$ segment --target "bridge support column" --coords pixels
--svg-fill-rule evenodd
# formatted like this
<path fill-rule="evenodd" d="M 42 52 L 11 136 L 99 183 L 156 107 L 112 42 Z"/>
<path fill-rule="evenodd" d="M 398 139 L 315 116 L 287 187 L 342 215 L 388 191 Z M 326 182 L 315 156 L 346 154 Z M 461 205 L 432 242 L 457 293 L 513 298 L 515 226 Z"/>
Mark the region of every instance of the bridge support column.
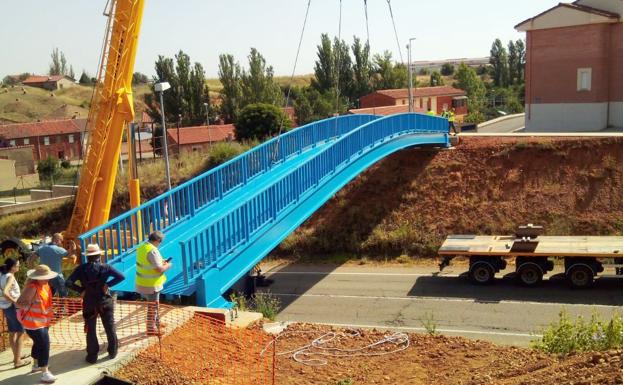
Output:
<path fill-rule="evenodd" d="M 196 283 L 196 305 L 201 307 L 222 308 L 228 309 L 233 307 L 232 303 L 222 297 L 219 285 L 216 278 L 217 272 L 218 271 L 212 270 L 200 276 Z"/>

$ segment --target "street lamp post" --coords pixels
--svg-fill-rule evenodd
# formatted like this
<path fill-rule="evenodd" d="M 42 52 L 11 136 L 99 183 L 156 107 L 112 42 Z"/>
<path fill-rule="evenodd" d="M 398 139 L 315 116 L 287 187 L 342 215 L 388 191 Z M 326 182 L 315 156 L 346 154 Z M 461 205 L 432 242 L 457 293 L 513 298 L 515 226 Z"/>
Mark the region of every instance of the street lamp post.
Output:
<path fill-rule="evenodd" d="M 163 82 L 159 83 L 156 83 L 154 87 L 155 91 L 159 93 L 161 112 L 161 119 L 163 135 L 163 154 L 165 161 L 165 168 L 168 192 L 171 190 L 170 167 L 168 153 L 167 137 L 166 128 L 164 107 L 163 98 L 163 93 L 170 88 L 170 84 L 167 82 Z"/>
<path fill-rule="evenodd" d="M 413 112 L 414 108 L 413 101 L 413 79 L 412 56 L 412 41 L 416 39 L 417 38 L 411 38 L 409 39 L 408 50 L 408 58 L 409 80 L 409 112 Z"/>

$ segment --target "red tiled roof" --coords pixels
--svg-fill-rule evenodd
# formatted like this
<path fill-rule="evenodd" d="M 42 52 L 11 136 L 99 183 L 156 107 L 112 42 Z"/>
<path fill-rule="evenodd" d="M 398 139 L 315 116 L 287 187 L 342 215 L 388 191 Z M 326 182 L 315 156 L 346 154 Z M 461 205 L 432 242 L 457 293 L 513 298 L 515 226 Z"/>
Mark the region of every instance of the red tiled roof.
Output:
<path fill-rule="evenodd" d="M 179 129 L 179 144 L 181 145 L 207 143 L 212 142 L 223 141 L 235 138 L 234 128 L 234 124 L 227 124 L 225 125 L 195 126 L 193 127 L 183 127 Z M 178 144 L 178 132 L 177 128 L 167 128 L 168 135 L 172 140 L 174 144 Z"/>
<path fill-rule="evenodd" d="M 5 125 L 0 125 L 0 135 L 7 139 L 29 138 L 32 137 L 53 135 L 77 133 L 81 132 L 84 128 L 86 124 L 86 119 L 71 119 L 67 120 L 57 120 L 26 123 L 9 124 Z"/>
<path fill-rule="evenodd" d="M 64 76 L 60 75 L 46 76 L 42 76 L 34 75 L 29 77 L 22 82 L 23 84 L 36 83 L 41 83 L 50 81 L 54 81 L 55 82 L 60 80 L 64 78 Z"/>
<path fill-rule="evenodd" d="M 387 106 L 366 108 L 354 109 L 349 110 L 349 113 L 354 114 L 365 114 L 384 115 L 382 116 L 404 113 L 408 113 L 409 105 L 396 105 L 394 106 Z M 424 108 L 415 107 L 413 112 L 421 113 L 425 113 L 426 111 Z"/>
<path fill-rule="evenodd" d="M 461 95 L 466 95 L 466 91 L 449 86 L 437 86 L 435 87 L 427 87 L 417 88 L 413 89 L 413 97 L 429 97 L 438 96 Z M 404 88 L 402 89 L 397 89 L 377 90 L 376 93 L 384 95 L 395 99 L 406 98 L 408 97 L 408 88 Z"/>
<path fill-rule="evenodd" d="M 141 123 L 152 123 L 154 122 L 150 115 L 147 112 L 143 111 L 141 117 Z"/>

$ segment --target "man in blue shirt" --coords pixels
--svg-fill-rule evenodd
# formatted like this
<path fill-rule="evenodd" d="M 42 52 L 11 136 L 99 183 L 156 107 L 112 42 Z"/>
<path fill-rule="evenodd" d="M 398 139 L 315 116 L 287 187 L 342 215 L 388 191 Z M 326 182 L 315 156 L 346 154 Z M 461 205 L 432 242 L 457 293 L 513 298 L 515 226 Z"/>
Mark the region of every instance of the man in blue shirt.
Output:
<path fill-rule="evenodd" d="M 52 237 L 52 242 L 39 248 L 28 261 L 32 264 L 38 255 L 40 260 L 39 264 L 44 264 L 50 267 L 51 270 L 59 274 L 57 277 L 49 281 L 49 283 L 54 293 L 59 295 L 61 297 L 67 297 L 67 292 L 65 285 L 62 269 L 62 262 L 64 257 L 70 256 L 75 258 L 75 246 L 72 242 L 72 246 L 69 251 L 63 248 L 63 236 L 59 233 L 55 233 Z"/>
<path fill-rule="evenodd" d="M 82 308 L 85 325 L 87 344 L 87 354 L 86 361 L 92 364 L 96 363 L 99 351 L 99 342 L 97 336 L 97 318 L 100 317 L 107 336 L 109 357 L 112 359 L 116 357 L 118 350 L 118 343 L 114 321 L 114 301 L 109 291 L 109 287 L 117 284 L 125 279 L 124 275 L 113 267 L 100 262 L 102 252 L 97 244 L 89 244 L 85 252 L 88 262 L 77 267 L 68 278 L 66 283 L 67 287 L 80 293 L 83 298 Z M 79 281 L 80 285 L 75 284 Z"/>

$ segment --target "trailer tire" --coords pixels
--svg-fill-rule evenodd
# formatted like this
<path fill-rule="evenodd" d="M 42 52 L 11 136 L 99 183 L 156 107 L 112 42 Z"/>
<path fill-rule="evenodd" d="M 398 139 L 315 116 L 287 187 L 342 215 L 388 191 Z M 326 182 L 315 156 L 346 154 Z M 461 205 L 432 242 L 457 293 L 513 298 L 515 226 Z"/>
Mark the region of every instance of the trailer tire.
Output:
<path fill-rule="evenodd" d="M 520 265 L 517 270 L 517 277 L 519 282 L 523 285 L 527 287 L 532 287 L 537 285 L 541 283 L 543 278 L 543 271 L 539 265 L 535 263 L 531 262 L 525 262 Z"/>
<path fill-rule="evenodd" d="M 490 263 L 483 261 L 479 261 L 474 263 L 470 266 L 469 275 L 470 280 L 474 283 L 481 285 L 486 285 L 490 284 L 494 281 L 495 275 L 495 271 L 493 267 Z"/>
<path fill-rule="evenodd" d="M 591 267 L 585 264 L 576 264 L 569 267 L 566 273 L 568 281 L 572 288 L 579 289 L 588 288 L 592 286 L 594 282 L 595 273 Z"/>

